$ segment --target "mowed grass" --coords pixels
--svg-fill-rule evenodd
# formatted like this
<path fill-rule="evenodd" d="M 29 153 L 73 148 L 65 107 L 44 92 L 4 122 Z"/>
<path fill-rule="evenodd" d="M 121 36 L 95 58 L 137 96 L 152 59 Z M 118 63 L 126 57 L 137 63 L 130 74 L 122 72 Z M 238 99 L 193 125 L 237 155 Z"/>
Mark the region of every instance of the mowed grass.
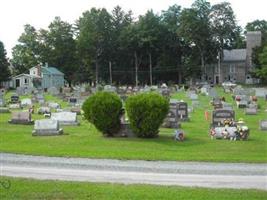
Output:
<path fill-rule="evenodd" d="M 212 108 L 209 103 L 211 98 L 209 97 L 200 95 L 200 107 L 190 114 L 190 121 L 182 123 L 182 128 L 186 134 L 186 140 L 183 142 L 177 142 L 173 140 L 174 129 L 160 128 L 160 137 L 151 139 L 129 138 L 109 138 L 103 137 L 101 133 L 97 131 L 93 125 L 84 120 L 79 116 L 81 126 L 64 126 L 64 135 L 60 136 L 33 137 L 31 133 L 33 129 L 33 125 L 15 125 L 6 123 L 11 118 L 11 114 L 0 114 L 0 152 L 6 152 L 26 154 L 54 156 L 75 157 L 105 158 L 120 159 L 162 160 L 189 161 L 235 162 L 244 162 L 267 163 L 267 132 L 259 131 L 259 119 L 267 119 L 267 113 L 263 111 L 267 106 L 263 98 L 258 99 L 261 108 L 258 114 L 254 116 L 244 115 L 244 110 L 240 109 L 236 110 L 236 119 L 242 117 L 248 125 L 250 129 L 249 141 L 211 140 L 208 134 L 210 122 L 205 120 L 204 113 L 207 109 L 211 114 Z M 231 103 L 236 107 L 232 99 L 230 94 L 224 94 L 221 88 L 217 88 L 218 92 L 226 98 L 226 101 Z M 173 98 L 182 99 L 190 103 L 184 92 L 173 95 Z M 68 104 L 57 99 L 57 98 L 47 95 L 46 99 L 60 102 L 65 108 Z M 33 119 L 44 118 L 40 115 L 34 114 Z"/>
<path fill-rule="evenodd" d="M 253 200 L 261 200 L 266 199 L 267 195 L 266 191 L 246 189 L 239 190 L 231 189 L 213 189 L 189 187 L 164 186 L 142 185 L 105 184 L 97 183 L 68 182 L 58 181 L 42 181 L 30 179 L 14 178 L 4 178 L 10 180 L 11 186 L 8 190 L 0 186 L 0 200 L 21 199 L 33 200 L 40 199 L 52 200 L 57 199 L 65 200 L 78 199 L 86 199 L 95 200 L 102 199 L 100 200 L 109 199 L 109 200 L 116 199 L 129 199 L 133 200 L 146 199 L 170 199 L 208 200 L 223 200 L 227 199 L 236 200 L 242 200 L 246 199 Z"/>

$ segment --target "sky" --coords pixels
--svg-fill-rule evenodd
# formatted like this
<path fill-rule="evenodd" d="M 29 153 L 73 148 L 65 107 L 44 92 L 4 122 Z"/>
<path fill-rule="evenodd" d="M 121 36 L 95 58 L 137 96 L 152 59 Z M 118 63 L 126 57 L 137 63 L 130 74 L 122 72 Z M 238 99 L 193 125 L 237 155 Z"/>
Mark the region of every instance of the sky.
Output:
<path fill-rule="evenodd" d="M 106 8 L 109 12 L 117 5 L 121 6 L 125 11 L 132 10 L 135 17 L 144 14 L 147 10 L 152 9 L 155 13 L 160 13 L 160 11 L 165 10 L 170 6 L 175 4 L 180 5 L 184 8 L 190 7 L 194 0 L 1 0 L 0 5 L 0 39 L 4 44 L 8 57 L 11 57 L 12 48 L 17 44 L 18 37 L 23 33 L 24 24 L 30 24 L 37 29 L 43 28 L 47 28 L 56 16 L 60 16 L 62 20 L 72 23 L 80 17 L 84 11 L 89 10 L 93 7 L 102 8 Z M 225 0 L 230 2 L 235 13 L 238 24 L 244 27 L 247 23 L 257 19 L 263 19 L 267 20 L 267 14 L 266 10 L 267 4 L 267 0 Z M 212 5 L 223 1 L 221 0 L 208 0 Z"/>

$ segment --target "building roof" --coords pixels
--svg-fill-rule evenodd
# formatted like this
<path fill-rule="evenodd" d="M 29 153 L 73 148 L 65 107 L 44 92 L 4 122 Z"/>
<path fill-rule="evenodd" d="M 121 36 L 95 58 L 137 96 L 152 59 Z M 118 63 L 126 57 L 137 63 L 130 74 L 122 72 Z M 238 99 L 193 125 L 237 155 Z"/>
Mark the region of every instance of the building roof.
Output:
<path fill-rule="evenodd" d="M 60 72 L 57 68 L 53 67 L 42 67 L 42 73 L 46 73 L 60 75 L 64 75 L 64 73 Z"/>
<path fill-rule="evenodd" d="M 246 49 L 233 49 L 231 50 L 223 50 L 223 56 L 224 54 L 223 61 L 225 62 L 240 61 L 246 61 Z"/>
<path fill-rule="evenodd" d="M 24 74 L 20 74 L 13 77 L 13 78 L 17 78 L 23 76 L 25 76 L 29 78 L 39 78 L 41 77 L 37 76 L 26 74 L 22 73 Z"/>

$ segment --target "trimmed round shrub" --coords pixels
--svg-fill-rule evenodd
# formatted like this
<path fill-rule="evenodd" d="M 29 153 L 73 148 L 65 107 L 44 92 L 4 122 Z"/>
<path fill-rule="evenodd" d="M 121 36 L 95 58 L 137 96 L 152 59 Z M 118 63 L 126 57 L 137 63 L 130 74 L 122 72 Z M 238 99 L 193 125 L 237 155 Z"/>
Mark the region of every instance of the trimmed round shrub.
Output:
<path fill-rule="evenodd" d="M 86 119 L 93 124 L 94 124 L 97 129 L 104 134 L 108 136 L 112 136 L 118 132 L 120 128 L 120 118 L 122 110 L 122 103 L 120 99 L 115 93 L 107 92 L 97 92 L 97 93 L 88 98 L 84 103 L 82 107 L 84 114 L 85 119 Z"/>
<path fill-rule="evenodd" d="M 129 97 L 126 101 L 126 110 L 130 123 L 131 128 L 135 134 L 139 137 L 151 138 L 158 136 L 159 128 L 166 116 L 168 112 L 169 108 L 169 104 L 167 99 L 156 93 L 143 93 L 133 96 Z"/>

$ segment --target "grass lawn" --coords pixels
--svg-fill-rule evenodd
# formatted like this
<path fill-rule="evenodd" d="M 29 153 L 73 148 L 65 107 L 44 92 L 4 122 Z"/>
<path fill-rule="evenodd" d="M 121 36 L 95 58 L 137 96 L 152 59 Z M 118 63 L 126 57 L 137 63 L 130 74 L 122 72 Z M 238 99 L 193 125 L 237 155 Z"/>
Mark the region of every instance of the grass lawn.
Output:
<path fill-rule="evenodd" d="M 186 134 L 186 140 L 183 142 L 175 142 L 173 139 L 174 129 L 160 129 L 160 137 L 152 139 L 126 138 L 105 138 L 90 124 L 79 117 L 81 125 L 77 127 L 73 126 L 64 126 L 64 136 L 33 137 L 31 133 L 33 129 L 33 125 L 14 125 L 6 123 L 10 118 L 11 114 L 0 114 L 0 152 L 22 153 L 25 154 L 54 156 L 77 157 L 105 158 L 124 159 L 161 160 L 192 161 L 234 162 L 244 162 L 267 163 L 267 133 L 259 130 L 259 119 L 267 119 L 267 113 L 263 110 L 267 108 L 267 102 L 262 98 L 258 100 L 261 107 L 258 115 L 252 116 L 244 115 L 244 110 L 240 109 L 236 110 L 236 119 L 242 117 L 248 125 L 250 129 L 249 141 L 211 140 L 208 135 L 209 125 L 210 121 L 205 121 L 204 112 L 206 110 L 212 111 L 212 107 L 209 105 L 210 97 L 200 95 L 200 107 L 193 112 L 190 117 L 190 122 L 182 123 L 182 128 Z M 230 95 L 231 94 L 224 94 L 221 88 L 218 88 L 218 92 L 225 97 L 227 102 L 231 102 L 236 107 Z M 178 93 L 172 96 L 178 99 L 188 100 L 185 93 Z M 47 95 L 45 99 L 60 102 L 64 107 L 68 104 L 59 100 L 54 97 Z M 34 114 L 33 119 L 44 118 L 40 115 Z M 9 92 L 6 98 L 10 96 Z"/>
<path fill-rule="evenodd" d="M 223 199 L 240 200 L 246 199 L 253 200 L 267 199 L 267 192 L 259 190 L 245 190 L 223 189 L 212 189 L 188 187 L 164 186 L 142 185 L 133 185 L 90 183 L 74 182 L 52 181 L 42 181 L 30 179 L 10 178 L 4 178 L 10 180 L 11 186 L 9 189 L 4 189 L 0 184 L 0 200 L 7 200 L 24 199 L 31 200 L 42 199 L 51 200 L 58 199 L 62 200 L 67 199 L 102 199 L 100 200 L 109 199 L 109 200 L 116 199 L 132 199 L 130 200 L 139 199 L 172 199 L 208 200 L 219 200 Z"/>

